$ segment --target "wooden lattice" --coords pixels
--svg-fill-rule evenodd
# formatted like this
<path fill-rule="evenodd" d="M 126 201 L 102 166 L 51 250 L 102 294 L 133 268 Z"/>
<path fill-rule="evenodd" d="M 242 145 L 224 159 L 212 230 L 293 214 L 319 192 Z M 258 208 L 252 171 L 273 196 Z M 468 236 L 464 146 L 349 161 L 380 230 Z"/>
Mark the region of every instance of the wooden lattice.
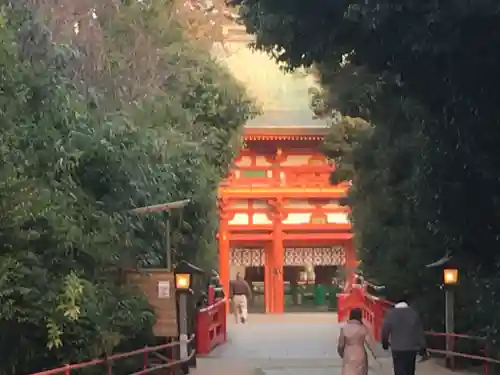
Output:
<path fill-rule="evenodd" d="M 339 247 L 323 248 L 285 248 L 285 258 L 284 265 L 303 265 L 307 264 L 316 265 L 344 265 L 346 261 L 344 248 L 340 246 Z"/>
<path fill-rule="evenodd" d="M 264 249 L 252 248 L 233 248 L 230 252 L 230 264 L 240 266 L 263 266 L 265 261 L 264 260 Z"/>
<path fill-rule="evenodd" d="M 307 264 L 316 266 L 321 265 L 336 265 L 338 266 L 345 265 L 346 261 L 344 248 L 340 246 L 336 247 L 322 248 L 284 248 L 285 254 L 284 265 L 295 266 L 302 266 Z M 230 252 L 230 264 L 240 266 L 264 266 L 265 262 L 265 254 L 264 249 L 250 248 L 233 248 Z"/>

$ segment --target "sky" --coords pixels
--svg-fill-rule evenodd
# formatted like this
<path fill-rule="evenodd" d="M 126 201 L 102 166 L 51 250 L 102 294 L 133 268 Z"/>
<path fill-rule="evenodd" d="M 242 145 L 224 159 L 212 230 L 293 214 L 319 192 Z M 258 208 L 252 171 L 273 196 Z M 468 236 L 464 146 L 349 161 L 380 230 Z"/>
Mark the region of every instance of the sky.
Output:
<path fill-rule="evenodd" d="M 302 112 L 304 118 L 311 114 L 309 88 L 317 86 L 313 78 L 303 72 L 299 72 L 291 74 L 283 72 L 276 63 L 264 52 L 251 50 L 245 43 L 226 43 L 224 47 L 217 45 L 214 49 L 214 55 L 226 64 L 235 77 L 245 85 L 249 93 L 257 102 L 264 112 L 289 111 Z"/>

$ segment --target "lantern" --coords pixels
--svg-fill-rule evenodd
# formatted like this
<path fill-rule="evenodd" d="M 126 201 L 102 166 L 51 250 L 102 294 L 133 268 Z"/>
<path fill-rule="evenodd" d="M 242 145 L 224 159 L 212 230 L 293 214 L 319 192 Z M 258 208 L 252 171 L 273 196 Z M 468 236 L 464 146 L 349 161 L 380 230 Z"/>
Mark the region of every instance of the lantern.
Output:
<path fill-rule="evenodd" d="M 443 271 L 443 281 L 445 285 L 453 285 L 457 284 L 458 280 L 458 269 L 446 268 Z"/>
<path fill-rule="evenodd" d="M 189 273 L 176 273 L 175 276 L 176 289 L 181 290 L 187 290 L 190 288 L 191 276 Z"/>

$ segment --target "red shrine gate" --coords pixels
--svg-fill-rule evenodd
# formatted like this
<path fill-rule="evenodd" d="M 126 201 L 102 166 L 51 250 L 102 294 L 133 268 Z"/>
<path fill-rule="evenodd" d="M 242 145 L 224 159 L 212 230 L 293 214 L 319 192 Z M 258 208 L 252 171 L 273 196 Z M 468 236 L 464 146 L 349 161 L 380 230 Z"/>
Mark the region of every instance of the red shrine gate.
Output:
<path fill-rule="evenodd" d="M 235 160 L 229 176 L 219 187 L 219 199 L 220 226 L 219 233 L 219 265 L 221 281 L 227 294 L 231 270 L 248 267 L 263 267 L 265 312 L 280 313 L 284 311 L 284 272 L 286 266 L 338 266 L 347 268 L 347 278 L 351 280 L 357 263 L 352 244 L 351 224 L 348 217 L 349 208 L 339 204 L 339 200 L 347 195 L 348 184 L 333 186 L 328 182 L 333 166 L 317 149 L 327 132 L 327 127 L 246 127 L 244 135 L 245 147 Z"/>

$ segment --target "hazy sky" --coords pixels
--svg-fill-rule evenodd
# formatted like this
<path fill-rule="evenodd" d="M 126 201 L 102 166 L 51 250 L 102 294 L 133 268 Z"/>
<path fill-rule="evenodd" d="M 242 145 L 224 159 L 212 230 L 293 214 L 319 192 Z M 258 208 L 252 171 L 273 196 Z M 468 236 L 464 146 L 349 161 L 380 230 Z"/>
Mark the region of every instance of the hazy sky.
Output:
<path fill-rule="evenodd" d="M 261 52 L 252 51 L 244 43 L 226 43 L 223 50 L 220 45 L 216 46 L 213 53 L 222 60 L 233 73 L 236 78 L 245 84 L 250 95 L 254 97 L 264 111 L 269 110 L 279 110 L 310 111 L 310 98 L 308 90 L 315 85 L 314 79 L 302 73 L 286 74 L 280 70 L 277 64 L 267 55 Z"/>

